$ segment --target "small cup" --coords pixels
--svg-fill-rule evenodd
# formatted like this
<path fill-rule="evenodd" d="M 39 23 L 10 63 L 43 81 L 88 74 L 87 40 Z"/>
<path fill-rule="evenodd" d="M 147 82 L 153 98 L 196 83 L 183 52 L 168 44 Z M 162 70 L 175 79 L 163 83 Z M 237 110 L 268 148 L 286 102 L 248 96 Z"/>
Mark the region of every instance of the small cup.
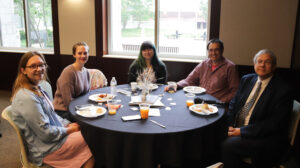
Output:
<path fill-rule="evenodd" d="M 186 100 L 186 103 L 187 107 L 192 106 L 190 105 L 194 105 L 194 101 L 192 100 Z"/>
<path fill-rule="evenodd" d="M 187 97 L 186 103 L 187 107 L 188 107 L 194 104 L 194 99 L 195 95 L 196 94 L 188 93 L 184 95 Z"/>
<path fill-rule="evenodd" d="M 177 88 L 177 86 L 176 82 L 170 81 L 171 82 L 167 82 L 168 86 L 168 91 L 169 93 L 173 93 L 176 92 Z"/>
<path fill-rule="evenodd" d="M 141 118 L 143 119 L 147 119 L 148 117 L 150 106 L 151 105 L 146 103 L 142 103 L 140 104 L 139 105 Z"/>
<path fill-rule="evenodd" d="M 116 114 L 118 107 L 118 101 L 116 100 L 108 100 L 107 102 L 108 112 L 111 116 L 112 115 Z"/>
<path fill-rule="evenodd" d="M 130 83 L 131 87 L 131 90 L 134 94 L 136 92 L 137 88 L 137 82 L 132 82 Z"/>

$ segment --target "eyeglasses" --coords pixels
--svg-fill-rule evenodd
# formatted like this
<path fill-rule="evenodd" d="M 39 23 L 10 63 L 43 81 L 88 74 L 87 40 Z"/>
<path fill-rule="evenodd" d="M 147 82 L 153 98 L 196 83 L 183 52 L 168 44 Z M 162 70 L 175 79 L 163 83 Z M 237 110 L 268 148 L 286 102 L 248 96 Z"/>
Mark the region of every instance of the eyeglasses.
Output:
<path fill-rule="evenodd" d="M 259 64 L 264 64 L 268 66 L 270 66 L 274 63 L 270 60 L 264 60 L 266 61 L 261 60 L 257 60 L 256 63 Z"/>
<path fill-rule="evenodd" d="M 47 67 L 47 64 L 45 63 L 43 64 L 35 65 L 35 64 L 28 66 L 25 67 L 27 68 L 31 68 L 29 69 L 35 70 L 39 68 L 43 69 Z"/>
<path fill-rule="evenodd" d="M 216 48 L 214 49 L 208 49 L 208 52 L 218 52 L 222 50 L 220 48 Z"/>

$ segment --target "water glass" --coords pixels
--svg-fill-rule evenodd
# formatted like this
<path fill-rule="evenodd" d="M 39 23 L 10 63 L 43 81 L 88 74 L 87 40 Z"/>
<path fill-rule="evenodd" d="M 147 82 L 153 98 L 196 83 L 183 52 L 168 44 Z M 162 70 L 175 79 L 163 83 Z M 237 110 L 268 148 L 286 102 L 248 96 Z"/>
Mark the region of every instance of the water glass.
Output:
<path fill-rule="evenodd" d="M 130 85 L 131 85 L 131 89 L 132 93 L 135 93 L 137 90 L 137 82 L 131 82 Z"/>

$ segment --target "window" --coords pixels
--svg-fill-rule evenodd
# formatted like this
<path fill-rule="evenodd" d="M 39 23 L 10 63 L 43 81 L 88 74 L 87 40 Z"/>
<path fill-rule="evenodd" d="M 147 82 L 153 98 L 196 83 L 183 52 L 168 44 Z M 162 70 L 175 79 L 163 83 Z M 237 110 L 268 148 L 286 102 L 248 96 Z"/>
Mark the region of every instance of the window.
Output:
<path fill-rule="evenodd" d="M 52 15 L 51 0 L 0 0 L 0 50 L 4 50 L 17 49 L 24 50 L 33 49 L 41 51 L 53 51 L 53 36 Z"/>
<path fill-rule="evenodd" d="M 108 55 L 138 55 L 140 45 L 144 41 L 151 41 L 156 45 L 158 53 L 161 58 L 205 59 L 206 57 L 206 47 L 208 32 L 208 18 L 209 0 L 190 0 L 186 1 L 180 0 L 115 0 L 111 1 L 108 1 Z"/>

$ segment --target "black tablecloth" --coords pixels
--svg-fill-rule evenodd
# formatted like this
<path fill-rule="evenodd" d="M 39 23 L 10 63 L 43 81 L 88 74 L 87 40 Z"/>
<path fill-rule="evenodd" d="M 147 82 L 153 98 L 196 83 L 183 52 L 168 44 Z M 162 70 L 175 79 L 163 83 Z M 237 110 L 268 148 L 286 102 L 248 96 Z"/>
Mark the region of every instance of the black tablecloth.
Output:
<path fill-rule="evenodd" d="M 116 99 L 120 99 L 123 107 L 117 111 L 117 115 L 111 115 L 107 114 L 94 118 L 85 118 L 76 114 L 75 105 L 92 104 L 98 104 L 88 99 L 91 94 L 110 93 L 110 87 L 95 90 L 72 101 L 69 107 L 70 111 L 82 128 L 82 133 L 96 160 L 96 167 L 120 168 L 123 167 L 127 168 L 140 167 L 154 167 L 158 164 L 166 165 L 174 167 L 180 167 L 191 166 L 196 163 L 198 167 L 206 166 L 214 161 L 218 158 L 220 143 L 226 134 L 226 128 L 223 117 L 224 113 L 224 108 L 218 105 L 218 113 L 207 116 L 200 115 L 189 111 L 185 103 L 186 98 L 185 94 L 182 90 L 172 93 L 163 92 L 164 86 L 161 86 L 150 94 L 155 95 L 164 94 L 161 102 L 172 109 L 167 111 L 164 107 L 160 107 L 160 117 L 150 117 L 146 120 L 129 121 L 125 122 L 121 120 L 122 116 L 139 114 L 139 111 L 133 111 L 128 104 L 131 97 L 118 93 Z M 208 94 L 201 94 L 200 97 L 211 100 L 217 100 Z M 150 118 L 166 126 L 165 129 L 149 121 Z M 118 89 L 126 89 L 129 91 L 129 85 L 126 84 L 117 86 Z M 169 103 L 177 103 L 173 106 Z"/>

